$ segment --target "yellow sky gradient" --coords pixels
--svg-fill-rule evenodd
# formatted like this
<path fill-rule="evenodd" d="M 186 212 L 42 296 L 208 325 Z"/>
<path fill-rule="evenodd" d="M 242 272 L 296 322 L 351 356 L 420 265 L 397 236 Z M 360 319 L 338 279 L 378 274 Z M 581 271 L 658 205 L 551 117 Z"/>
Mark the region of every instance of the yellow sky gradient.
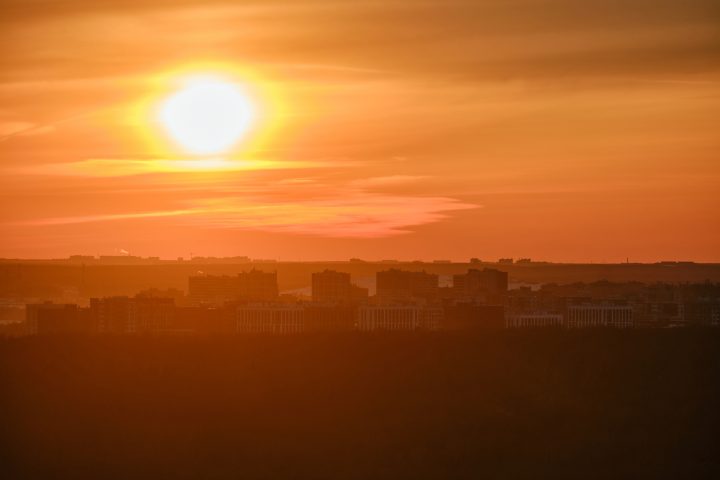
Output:
<path fill-rule="evenodd" d="M 88 1 L 4 0 L 0 28 L 0 191 L 1 257 L 56 257 L 74 254 L 111 254 L 122 249 L 142 256 L 235 255 L 287 259 L 451 259 L 517 257 L 580 262 L 673 260 L 720 261 L 720 8 L 712 1 L 629 0 L 389 1 Z M 243 141 L 230 153 L 205 159 L 189 156 L 168 142 L 151 111 L 184 74 L 213 70 L 245 86 L 258 106 L 258 117 Z"/>

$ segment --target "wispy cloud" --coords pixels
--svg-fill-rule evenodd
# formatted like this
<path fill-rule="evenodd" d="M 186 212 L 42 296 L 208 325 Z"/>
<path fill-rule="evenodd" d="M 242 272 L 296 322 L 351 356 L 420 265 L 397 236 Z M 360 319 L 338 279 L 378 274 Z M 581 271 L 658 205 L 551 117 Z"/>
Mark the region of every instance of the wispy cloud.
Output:
<path fill-rule="evenodd" d="M 164 217 L 170 217 L 201 213 L 201 210 L 187 210 L 177 210 L 155 211 L 114 214 L 102 214 L 77 216 L 59 217 L 30 220 L 22 222 L 17 222 L 16 225 L 39 226 L 68 225 L 97 222 L 105 222 L 112 221 Z"/>
<path fill-rule="evenodd" d="M 415 175 L 394 175 L 390 176 L 372 177 L 360 179 L 352 181 L 351 184 L 358 187 L 378 187 L 400 185 L 413 183 L 427 178 L 427 176 Z"/>
<path fill-rule="evenodd" d="M 448 217 L 448 212 L 477 208 L 479 206 L 444 197 L 420 197 L 377 194 L 369 192 L 357 191 L 331 199 L 301 201 L 288 203 L 248 204 L 241 198 L 231 198 L 213 199 L 207 203 L 207 212 L 202 215 L 191 215 L 183 219 L 188 225 L 230 229 L 251 229 L 275 232 L 330 237 L 376 238 L 397 235 L 412 232 L 412 227 L 437 222 Z"/>
<path fill-rule="evenodd" d="M 346 189 L 304 195 L 286 191 L 276 195 L 270 190 L 251 196 L 228 196 L 187 200 L 183 208 L 140 211 L 120 213 L 79 215 L 37 219 L 21 223 L 26 226 L 50 226 L 105 222 L 166 219 L 176 225 L 229 230 L 251 230 L 327 237 L 372 238 L 392 236 L 411 232 L 413 227 L 440 221 L 448 216 L 449 212 L 476 208 L 480 206 L 441 196 L 417 196 L 374 193 L 349 185 Z M 301 192 L 311 191 L 305 186 Z M 319 191 L 324 186 L 316 186 Z"/>
<path fill-rule="evenodd" d="M 18 121 L 0 122 L 0 142 L 7 140 L 13 137 L 32 136 L 41 135 L 54 132 L 55 128 L 54 125 L 40 125 L 30 122 Z"/>

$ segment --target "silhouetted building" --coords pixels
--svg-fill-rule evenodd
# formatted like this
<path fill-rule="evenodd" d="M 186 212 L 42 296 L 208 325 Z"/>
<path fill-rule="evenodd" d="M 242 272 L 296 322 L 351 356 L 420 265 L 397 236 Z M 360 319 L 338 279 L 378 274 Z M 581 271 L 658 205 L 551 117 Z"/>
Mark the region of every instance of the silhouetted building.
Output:
<path fill-rule="evenodd" d="M 350 280 L 350 274 L 325 269 L 323 272 L 317 272 L 312 274 L 312 302 L 333 304 L 342 303 L 360 303 L 366 301 L 368 297 L 368 289 L 353 285 Z"/>
<path fill-rule="evenodd" d="M 416 299 L 423 299 L 428 301 L 437 300 L 439 296 L 439 288 L 438 275 L 425 272 L 405 271 L 397 269 L 391 269 L 389 270 L 377 272 L 376 277 L 377 298 L 382 303 L 402 303 L 409 302 Z"/>
<path fill-rule="evenodd" d="M 174 327 L 174 322 L 175 308 L 174 299 L 169 298 L 137 297 L 131 302 L 130 319 L 130 333 L 159 333 L 172 331 Z"/>
<path fill-rule="evenodd" d="M 564 327 L 564 319 L 562 314 L 544 313 L 526 313 L 524 314 L 520 314 L 508 315 L 506 318 L 506 328 L 559 328 Z"/>
<path fill-rule="evenodd" d="M 108 297 L 104 298 L 90 298 L 90 309 L 92 322 L 95 330 L 99 333 L 106 333 L 121 334 L 129 332 L 130 312 L 130 303 L 131 299 L 128 297 Z"/>
<path fill-rule="evenodd" d="M 474 269 L 469 269 L 467 273 L 461 274 L 453 275 L 453 288 L 455 297 L 459 299 L 463 299 L 479 301 L 483 303 L 494 303 L 498 304 L 503 303 L 504 297 L 507 292 L 508 286 L 508 273 L 499 270 L 486 268 L 482 270 Z"/>
<path fill-rule="evenodd" d="M 172 330 L 175 312 L 175 307 L 173 299 L 163 298 L 141 297 L 130 298 L 126 297 L 107 297 L 102 299 L 94 298 L 90 299 L 90 316 L 97 332 L 102 333 L 122 334 L 137 333 L 160 333 Z"/>
<path fill-rule="evenodd" d="M 654 302 L 650 301 L 642 302 L 636 302 L 634 314 L 636 327 L 666 327 L 683 326 L 685 323 L 685 305 L 680 302 Z"/>
<path fill-rule="evenodd" d="M 174 331 L 179 333 L 184 332 L 193 332 L 201 334 L 228 334 L 236 332 L 236 306 L 232 305 L 224 305 L 219 307 L 201 306 L 196 306 L 176 308 Z"/>
<path fill-rule="evenodd" d="M 51 302 L 47 302 L 40 304 L 27 304 L 26 309 L 25 334 L 43 334 L 90 333 L 90 325 L 87 313 L 74 304 L 55 304 Z"/>
<path fill-rule="evenodd" d="M 323 272 L 317 272 L 312 274 L 312 302 L 341 303 L 348 303 L 351 299 L 351 278 L 349 273 L 339 272 L 325 269 Z"/>
<path fill-rule="evenodd" d="M 102 255 L 98 257 L 100 263 L 108 265 L 117 265 L 138 264 L 143 263 L 143 259 L 139 256 L 127 255 Z"/>
<path fill-rule="evenodd" d="M 198 275 L 189 277 L 189 300 L 192 305 L 202 305 L 202 304 L 219 306 L 227 302 L 239 301 L 258 302 L 268 302 L 277 300 L 279 293 L 277 281 L 277 274 L 273 272 L 267 272 L 254 269 L 246 272 L 242 272 L 235 276 Z"/>
<path fill-rule="evenodd" d="M 684 324 L 690 326 L 720 326 L 720 300 L 696 300 L 684 302 L 682 306 Z"/>
<path fill-rule="evenodd" d="M 401 331 L 434 330 L 440 329 L 443 321 L 443 308 L 434 306 L 392 305 L 376 305 L 372 306 L 362 306 L 358 308 L 356 326 L 357 330 L 370 332 L 375 331 Z"/>
<path fill-rule="evenodd" d="M 196 276 L 190 276 L 188 280 L 188 297 L 191 304 L 196 305 L 206 304 L 213 305 L 221 305 L 227 301 L 236 300 L 239 296 L 239 282 L 237 277 L 231 276 L 198 275 Z"/>
<path fill-rule="evenodd" d="M 26 319 L 26 304 L 18 301 L 10 300 L 4 300 L 0 299 L 0 324 L 17 323 L 24 323 Z"/>
<path fill-rule="evenodd" d="M 153 288 L 149 288 L 141 291 L 135 296 L 139 297 L 160 298 L 168 298 L 173 299 L 176 306 L 184 305 L 188 299 L 182 291 L 174 288 L 164 289 Z"/>
<path fill-rule="evenodd" d="M 69 261 L 76 263 L 83 263 L 87 262 L 90 263 L 95 261 L 95 257 L 91 255 L 70 255 L 68 258 Z"/>
<path fill-rule="evenodd" d="M 584 304 L 582 305 L 570 305 L 567 307 L 566 322 L 566 327 L 571 328 L 607 327 L 622 328 L 634 328 L 633 315 L 633 308 L 629 305 L 607 304 Z"/>
<path fill-rule="evenodd" d="M 305 331 L 312 332 L 346 332 L 353 331 L 356 327 L 357 307 L 345 304 L 323 305 L 319 304 L 305 305 Z"/>
<path fill-rule="evenodd" d="M 241 333 L 291 334 L 303 332 L 305 327 L 305 311 L 302 306 L 292 305 L 270 304 L 272 305 L 243 305 L 238 307 L 236 311 L 237 313 L 236 332 Z"/>
<path fill-rule="evenodd" d="M 279 292 L 276 272 L 265 272 L 253 269 L 247 272 L 242 272 L 238 275 L 239 287 L 239 299 L 254 302 L 268 302 L 277 300 Z"/>
<path fill-rule="evenodd" d="M 498 330 L 505 327 L 505 322 L 504 307 L 500 305 L 483 305 L 471 302 L 454 302 L 444 306 L 444 318 L 443 329 L 452 330 Z"/>

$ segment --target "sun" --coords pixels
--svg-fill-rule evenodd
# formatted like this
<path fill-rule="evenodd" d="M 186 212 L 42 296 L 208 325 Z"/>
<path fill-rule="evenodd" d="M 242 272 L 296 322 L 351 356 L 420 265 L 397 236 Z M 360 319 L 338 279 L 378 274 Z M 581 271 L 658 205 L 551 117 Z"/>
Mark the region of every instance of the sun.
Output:
<path fill-rule="evenodd" d="M 217 78 L 204 76 L 187 79 L 180 88 L 165 99 L 158 110 L 160 123 L 175 143 L 187 153 L 195 155 L 214 155 L 226 153 L 236 146 L 251 127 L 254 117 L 253 103 L 240 84 Z"/>

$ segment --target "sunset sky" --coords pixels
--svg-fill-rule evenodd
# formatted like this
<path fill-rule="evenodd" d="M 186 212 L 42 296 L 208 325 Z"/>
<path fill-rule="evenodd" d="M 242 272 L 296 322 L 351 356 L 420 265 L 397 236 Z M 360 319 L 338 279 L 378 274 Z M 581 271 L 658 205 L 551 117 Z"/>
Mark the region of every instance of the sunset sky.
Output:
<path fill-rule="evenodd" d="M 246 256 L 282 259 L 450 259 L 524 257 L 550 261 L 601 262 L 675 260 L 720 261 L 720 7 L 715 0 L 487 0 L 219 1 L 182 0 L 70 1 L 2 0 L 0 74 L 1 257 L 41 258 L 124 252 L 145 256 Z M 253 115 L 241 137 L 228 151 L 212 155 L 192 153 L 171 138 L 158 110 L 194 76 L 207 75 L 239 87 Z"/>

